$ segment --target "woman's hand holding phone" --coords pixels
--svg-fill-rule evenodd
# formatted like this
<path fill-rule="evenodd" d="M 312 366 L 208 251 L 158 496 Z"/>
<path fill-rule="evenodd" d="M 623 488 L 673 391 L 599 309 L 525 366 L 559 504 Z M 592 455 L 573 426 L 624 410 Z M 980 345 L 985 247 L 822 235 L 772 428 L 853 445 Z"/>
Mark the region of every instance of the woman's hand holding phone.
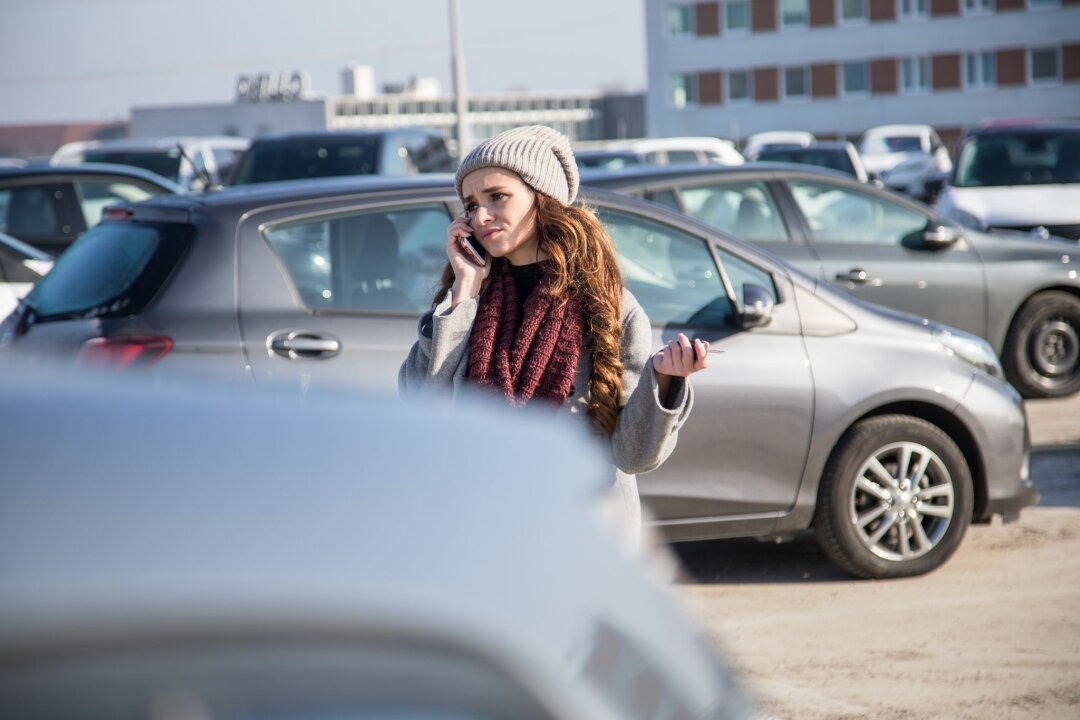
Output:
<path fill-rule="evenodd" d="M 464 244 L 473 232 L 466 214 L 458 217 L 449 225 L 447 233 L 447 256 L 455 275 L 455 281 L 451 289 L 453 305 L 478 295 L 483 281 L 490 272 L 489 264 L 480 265 Z M 482 249 L 478 241 L 474 241 L 476 247 Z"/>

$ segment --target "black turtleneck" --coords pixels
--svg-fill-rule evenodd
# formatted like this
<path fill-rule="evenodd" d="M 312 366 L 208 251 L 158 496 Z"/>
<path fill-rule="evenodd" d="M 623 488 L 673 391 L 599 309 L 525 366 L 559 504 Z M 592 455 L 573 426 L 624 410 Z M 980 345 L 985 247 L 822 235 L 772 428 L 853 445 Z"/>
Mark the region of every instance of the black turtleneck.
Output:
<path fill-rule="evenodd" d="M 542 265 L 538 262 L 524 265 L 515 265 L 508 263 L 515 285 L 517 293 L 517 316 L 519 326 L 524 314 L 525 301 L 537 287 L 542 277 Z"/>

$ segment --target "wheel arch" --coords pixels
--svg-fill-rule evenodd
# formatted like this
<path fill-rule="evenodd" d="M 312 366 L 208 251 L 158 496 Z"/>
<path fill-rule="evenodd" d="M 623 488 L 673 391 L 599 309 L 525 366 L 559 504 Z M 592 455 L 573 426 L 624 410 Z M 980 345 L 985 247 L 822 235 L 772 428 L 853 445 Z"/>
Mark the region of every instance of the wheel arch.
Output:
<path fill-rule="evenodd" d="M 974 436 L 964 422 L 954 414 L 946 409 L 930 403 L 915 401 L 900 401 L 879 406 L 854 419 L 839 437 L 846 435 L 856 424 L 868 418 L 885 415 L 898 414 L 911 416 L 927 421 L 942 430 L 957 445 L 967 462 L 973 485 L 973 508 L 972 519 L 976 522 L 984 521 L 988 504 L 988 479 L 984 457 Z M 830 460 L 836 452 L 839 443 L 839 439 L 830 452 Z"/>
<path fill-rule="evenodd" d="M 1080 300 L 1080 287 L 1071 285 L 1055 284 L 1038 287 L 1028 292 L 1013 308 L 1007 324 L 1003 338 L 1007 337 L 1014 325 L 1021 308 L 1038 295 L 1048 292 L 1061 291 L 1072 295 Z"/>

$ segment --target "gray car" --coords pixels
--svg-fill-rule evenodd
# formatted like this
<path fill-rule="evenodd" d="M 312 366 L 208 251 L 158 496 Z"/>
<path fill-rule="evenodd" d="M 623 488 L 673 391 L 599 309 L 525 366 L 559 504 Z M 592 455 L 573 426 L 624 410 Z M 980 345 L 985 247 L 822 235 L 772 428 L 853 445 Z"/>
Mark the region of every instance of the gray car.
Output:
<path fill-rule="evenodd" d="M 682 331 L 711 341 L 714 354 L 710 368 L 695 376 L 696 408 L 681 433 L 677 450 L 661 469 L 638 479 L 656 526 L 671 540 L 785 535 L 814 525 L 830 556 L 853 574 L 870 577 L 913 575 L 935 568 L 956 549 L 970 521 L 987 522 L 996 513 L 1012 519 L 1038 496 L 1028 479 L 1028 432 L 1020 396 L 1005 382 L 992 348 L 974 336 L 862 303 L 746 244 L 652 203 L 602 190 L 585 193 L 617 244 L 623 279 L 652 319 L 656 348 Z M 345 387 L 394 389 L 399 365 L 416 338 L 416 315 L 428 307 L 445 259 L 445 227 L 461 209 L 449 177 L 422 176 L 278 184 L 197 196 L 163 198 L 127 206 L 71 249 L 0 328 L 0 357 L 47 355 L 115 366 L 148 365 L 162 379 L 195 368 L 234 375 L 261 385 L 285 385 L 300 393 Z"/>
<path fill-rule="evenodd" d="M 861 299 L 902 310 L 961 329 L 987 339 L 1002 359 L 1008 380 L 1027 398 L 1068 396 L 1080 390 L 1080 245 L 1058 240 L 1044 240 L 1017 233 L 986 233 L 961 227 L 918 202 L 853 181 L 835 173 L 798 166 L 761 163 L 734 168 L 662 170 L 633 170 L 588 175 L 583 182 L 653 200 L 772 252 L 812 276 Z"/>

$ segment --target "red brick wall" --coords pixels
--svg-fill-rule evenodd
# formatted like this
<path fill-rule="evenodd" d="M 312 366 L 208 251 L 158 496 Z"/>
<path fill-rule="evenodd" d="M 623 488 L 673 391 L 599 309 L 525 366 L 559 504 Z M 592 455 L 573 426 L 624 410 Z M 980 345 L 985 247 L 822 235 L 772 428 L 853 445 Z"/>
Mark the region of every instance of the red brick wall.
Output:
<path fill-rule="evenodd" d="M 700 105 L 722 104 L 722 74 L 719 72 L 701 72 L 698 76 L 698 101 Z"/>
<path fill-rule="evenodd" d="M 1062 61 L 1063 79 L 1066 81 L 1076 81 L 1080 80 L 1080 44 L 1064 45 L 1062 51 Z"/>
<path fill-rule="evenodd" d="M 698 36 L 718 36 L 720 33 L 720 15 L 718 2 L 701 2 L 696 4 L 695 11 L 695 31 Z"/>
<path fill-rule="evenodd" d="M 774 31 L 777 26 L 777 16 L 776 18 L 777 6 L 775 0 L 751 0 L 751 27 L 754 32 L 759 32 Z"/>
<path fill-rule="evenodd" d="M 934 90 L 960 89 L 961 84 L 961 58 L 959 54 L 932 55 L 931 83 Z"/>
<path fill-rule="evenodd" d="M 872 94 L 876 95 L 885 94 L 895 94 L 897 90 L 897 59 L 880 59 L 870 62 L 870 85 Z"/>
<path fill-rule="evenodd" d="M 753 84 L 754 98 L 755 102 L 770 102 L 777 101 L 779 97 L 778 80 L 778 69 L 774 67 L 768 68 L 757 68 L 753 70 Z"/>
<path fill-rule="evenodd" d="M 1025 9 L 1025 0 L 996 0 L 996 10 L 999 12 L 1021 10 Z"/>
<path fill-rule="evenodd" d="M 837 67 L 835 63 L 824 63 L 811 65 L 811 94 L 813 98 L 821 98 L 836 97 L 837 93 Z"/>
<path fill-rule="evenodd" d="M 997 50 L 996 55 L 996 65 L 997 85 L 1002 86 L 1021 85 L 1026 84 L 1026 53 L 1024 49 L 1010 49 L 1006 50 Z"/>
<path fill-rule="evenodd" d="M 891 21 L 896 19 L 896 0 L 869 0 L 869 13 L 871 22 Z"/>
<path fill-rule="evenodd" d="M 941 16 L 958 15 L 960 12 L 960 4 L 959 0 L 930 0 L 930 15 L 936 17 Z"/>
<path fill-rule="evenodd" d="M 836 4 L 834 0 L 809 0 L 809 15 L 808 22 L 811 27 L 833 26 L 837 23 L 836 12 Z"/>

